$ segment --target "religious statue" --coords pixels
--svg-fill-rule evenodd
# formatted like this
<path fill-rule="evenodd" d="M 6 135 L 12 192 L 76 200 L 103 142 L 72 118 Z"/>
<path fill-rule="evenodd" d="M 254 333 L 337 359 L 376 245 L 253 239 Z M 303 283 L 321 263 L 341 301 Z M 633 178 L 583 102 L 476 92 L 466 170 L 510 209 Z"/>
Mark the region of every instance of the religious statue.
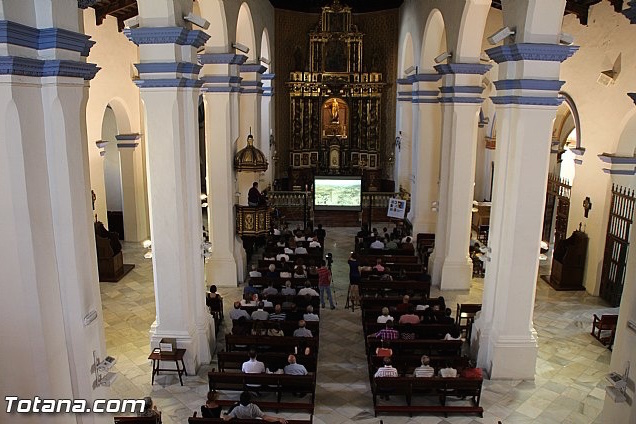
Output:
<path fill-rule="evenodd" d="M 338 123 L 339 121 L 339 105 L 337 99 L 333 98 L 331 104 L 331 119 L 332 123 Z"/>

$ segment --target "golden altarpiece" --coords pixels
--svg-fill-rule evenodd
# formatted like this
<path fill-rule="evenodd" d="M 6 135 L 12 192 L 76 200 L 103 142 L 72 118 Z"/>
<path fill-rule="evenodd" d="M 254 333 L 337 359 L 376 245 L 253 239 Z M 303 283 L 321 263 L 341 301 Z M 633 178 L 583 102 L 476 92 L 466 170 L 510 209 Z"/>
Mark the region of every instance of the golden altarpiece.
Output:
<path fill-rule="evenodd" d="M 290 94 L 290 177 L 293 186 L 308 180 L 308 173 L 319 175 L 365 175 L 374 182 L 379 182 L 380 169 L 382 160 L 381 129 L 382 93 L 384 86 L 381 72 L 362 72 L 363 35 L 352 22 L 352 11 L 350 7 L 342 5 L 337 0 L 329 6 L 323 8 L 321 18 L 316 28 L 309 33 L 309 63 L 306 71 L 297 70 L 290 73 L 290 80 L 287 84 Z"/>

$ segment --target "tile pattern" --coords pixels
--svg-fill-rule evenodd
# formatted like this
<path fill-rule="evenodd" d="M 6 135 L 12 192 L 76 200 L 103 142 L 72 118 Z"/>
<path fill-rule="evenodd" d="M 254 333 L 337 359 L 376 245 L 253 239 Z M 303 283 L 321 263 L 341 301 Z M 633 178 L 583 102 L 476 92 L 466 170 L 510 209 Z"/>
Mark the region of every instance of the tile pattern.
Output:
<path fill-rule="evenodd" d="M 589 333 L 593 314 L 617 312 L 604 306 L 600 300 L 583 292 L 556 292 L 542 281 L 538 281 L 534 321 L 539 339 L 539 348 L 536 379 L 532 381 L 485 381 L 481 404 L 485 408 L 484 419 L 474 416 L 453 416 L 446 418 L 435 416 L 382 416 L 374 419 L 359 311 L 344 310 L 348 280 L 348 267 L 346 263 L 356 229 L 350 228 L 330 228 L 327 235 L 325 252 L 332 252 L 336 261 L 333 265 L 336 311 L 324 310 L 321 316 L 321 348 L 319 356 L 314 422 L 318 424 L 363 423 L 378 423 L 381 418 L 387 424 L 409 423 L 432 424 L 461 423 L 540 423 L 599 423 L 605 392 L 604 376 L 608 371 L 611 352 L 599 344 Z M 111 388 L 113 398 L 138 398 L 151 395 L 162 412 L 164 424 L 185 423 L 204 401 L 207 390 L 207 372 L 216 366 L 215 361 L 201 368 L 197 375 L 184 377 L 184 387 L 180 386 L 176 374 L 158 375 L 154 385 L 150 385 L 151 367 L 147 357 L 150 351 L 148 330 L 155 318 L 155 311 L 151 261 L 143 259 L 144 250 L 140 245 L 125 243 L 124 248 L 125 262 L 136 264 L 136 268 L 119 283 L 100 283 L 101 288 L 108 353 L 117 358 L 116 370 L 120 375 Z M 474 279 L 469 291 L 442 292 L 433 287 L 431 296 L 444 295 L 449 306 L 459 302 L 481 303 L 484 279 Z M 220 288 L 227 309 L 243 289 L 239 288 Z M 216 348 L 223 349 L 226 326 L 222 324 Z M 307 418 L 307 414 L 280 414 L 288 418 Z"/>

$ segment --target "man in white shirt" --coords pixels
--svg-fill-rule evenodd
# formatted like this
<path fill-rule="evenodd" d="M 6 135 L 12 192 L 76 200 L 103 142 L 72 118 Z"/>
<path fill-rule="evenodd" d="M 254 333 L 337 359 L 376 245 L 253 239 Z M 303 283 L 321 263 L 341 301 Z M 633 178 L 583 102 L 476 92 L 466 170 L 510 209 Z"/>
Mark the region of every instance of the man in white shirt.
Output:
<path fill-rule="evenodd" d="M 387 307 L 383 307 L 381 313 L 381 314 L 377 319 L 377 323 L 385 324 L 388 320 L 395 321 L 393 317 L 389 315 L 389 310 Z"/>
<path fill-rule="evenodd" d="M 281 291 L 281 294 L 285 296 L 294 295 L 296 295 L 296 291 L 294 287 L 293 289 L 291 286 L 292 285 L 291 281 L 287 280 L 285 284 L 285 289 L 284 287 Z"/>
<path fill-rule="evenodd" d="M 249 360 L 243 363 L 241 369 L 243 373 L 265 373 L 266 370 L 263 362 L 257 360 L 257 354 L 255 350 L 249 350 Z"/>
<path fill-rule="evenodd" d="M 414 377 L 433 377 L 434 375 L 434 368 L 429 365 L 430 364 L 430 360 L 428 356 L 424 354 L 421 358 L 421 364 L 423 364 L 419 367 L 415 368 L 414 373 Z"/>
<path fill-rule="evenodd" d="M 307 249 L 303 246 L 299 246 L 295 249 L 294 253 L 298 255 L 299 254 L 306 254 L 308 253 Z"/>
<path fill-rule="evenodd" d="M 312 248 L 320 248 L 321 246 L 321 245 L 317 240 L 313 240 L 309 243 L 309 247 Z"/>
<path fill-rule="evenodd" d="M 248 320 L 251 319 L 249 315 L 245 310 L 241 309 L 241 304 L 239 301 L 235 301 L 237 302 L 234 302 L 234 309 L 230 311 L 229 315 L 231 320 L 237 320 L 241 317 L 243 317 Z"/>
<path fill-rule="evenodd" d="M 289 355 L 288 360 L 289 365 L 284 367 L 284 374 L 293 375 L 307 375 L 307 371 L 304 365 L 300 364 L 297 364 L 295 355 Z"/>
<path fill-rule="evenodd" d="M 457 370 L 447 365 L 447 367 L 442 369 L 440 369 L 439 373 L 440 377 L 449 378 L 453 378 L 457 377 Z"/>
<path fill-rule="evenodd" d="M 258 265 L 252 265 L 252 269 L 249 273 L 249 276 L 252 277 L 256 278 L 257 277 L 262 277 L 262 273 L 258 271 L 257 266 Z"/>
<path fill-rule="evenodd" d="M 312 288 L 308 280 L 305 284 L 305 287 L 299 290 L 298 295 L 303 296 L 308 294 L 311 296 L 319 296 L 319 293 Z"/>
<path fill-rule="evenodd" d="M 284 249 L 284 253 L 288 255 L 290 254 L 294 254 L 294 250 L 290 249 L 292 248 L 286 247 Z M 287 258 L 286 260 L 288 260 Z"/>
<path fill-rule="evenodd" d="M 394 368 L 391 364 L 391 360 L 389 357 L 385 357 L 383 361 L 384 365 L 377 370 L 374 376 L 374 378 L 381 377 L 398 377 L 398 373 L 396 368 Z"/>
<path fill-rule="evenodd" d="M 376 238 L 376 239 L 370 246 L 371 249 L 384 249 L 385 246 L 383 242 L 378 238 Z"/>
<path fill-rule="evenodd" d="M 313 308 L 310 304 L 309 306 L 307 306 L 306 312 L 308 312 L 303 315 L 303 319 L 306 321 L 319 321 L 319 316 L 313 312 Z"/>
<path fill-rule="evenodd" d="M 283 258 L 285 259 L 285 262 L 287 262 L 289 261 L 289 257 L 288 255 L 284 253 L 279 253 L 281 254 L 276 255 L 276 260 L 280 262 L 282 257 Z"/>

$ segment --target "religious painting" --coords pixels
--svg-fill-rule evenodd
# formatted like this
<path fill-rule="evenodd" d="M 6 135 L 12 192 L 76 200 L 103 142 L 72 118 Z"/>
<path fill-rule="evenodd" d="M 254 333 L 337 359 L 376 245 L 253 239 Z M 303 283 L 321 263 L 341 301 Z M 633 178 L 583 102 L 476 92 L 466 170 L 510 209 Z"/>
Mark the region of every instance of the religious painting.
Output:
<path fill-rule="evenodd" d="M 311 165 L 316 165 L 318 161 L 318 152 L 311 152 L 310 155 L 310 161 Z"/>
<path fill-rule="evenodd" d="M 376 168 L 376 164 L 377 156 L 375 155 L 369 155 L 369 164 L 370 168 Z"/>
<path fill-rule="evenodd" d="M 368 155 L 365 153 L 361 153 L 360 156 L 360 166 L 365 167 L 367 166 L 368 162 Z"/>
<path fill-rule="evenodd" d="M 347 57 L 346 44 L 340 40 L 332 39 L 326 43 L 324 59 L 324 69 L 328 72 L 347 72 Z"/>
<path fill-rule="evenodd" d="M 358 166 L 359 164 L 359 153 L 355 152 L 351 154 L 351 164 L 354 166 Z"/>
<path fill-rule="evenodd" d="M 333 97 L 328 99 L 323 103 L 322 110 L 322 132 L 323 137 L 331 137 L 348 138 L 348 122 L 349 108 L 347 103 L 343 100 L 338 98 Z"/>
<path fill-rule="evenodd" d="M 293 153 L 293 166 L 298 167 L 300 166 L 300 162 L 301 156 L 299 153 L 295 153 L 294 155 Z"/>
<path fill-rule="evenodd" d="M 302 166 L 308 166 L 309 164 L 309 153 L 302 153 Z"/>

